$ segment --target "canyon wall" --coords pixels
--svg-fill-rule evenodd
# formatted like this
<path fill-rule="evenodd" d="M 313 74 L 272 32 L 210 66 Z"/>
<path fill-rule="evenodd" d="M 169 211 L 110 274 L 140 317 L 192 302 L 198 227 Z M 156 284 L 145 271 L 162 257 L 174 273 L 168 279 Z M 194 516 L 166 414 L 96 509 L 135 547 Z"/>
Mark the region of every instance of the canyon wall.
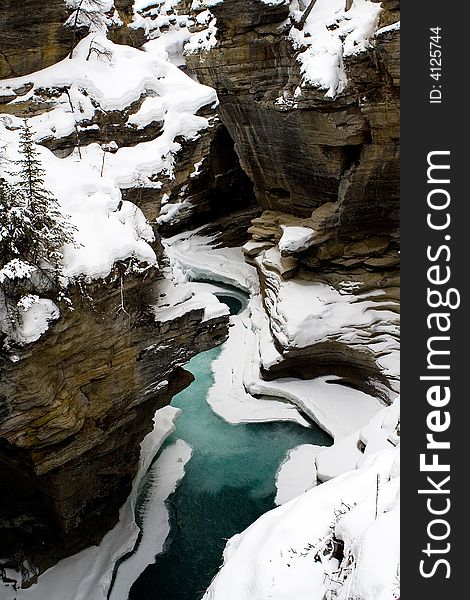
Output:
<path fill-rule="evenodd" d="M 192 356 L 225 340 L 228 318 L 205 320 L 202 308 L 161 323 L 151 308 L 161 300 L 166 264 L 159 238 L 206 224 L 206 233 L 219 234 L 217 242 L 233 245 L 245 243 L 246 260 L 257 267 L 264 306 L 281 361 L 260 365 L 264 379 L 292 376 L 306 379 L 324 374 L 341 376 L 347 384 L 375 394 L 388 404 L 398 390 L 399 246 L 399 40 L 399 2 L 383 1 L 377 30 L 365 50 L 343 57 L 347 86 L 332 97 L 323 89 L 305 82 L 291 34 L 295 25 L 287 2 L 267 3 L 260 0 L 226 0 L 209 6 L 216 21 L 215 43 L 186 51 L 187 67 L 201 82 L 217 89 L 220 105 L 205 105 L 196 111 L 209 125 L 191 139 L 176 136 L 179 147 L 173 172 L 151 172 L 142 183 L 121 185 L 122 198 L 137 204 L 154 227 L 159 266 L 125 276 L 128 264 L 119 262 L 105 281 L 83 282 L 70 288 L 74 312 L 61 305 L 62 316 L 39 341 L 25 347 L 14 347 L 0 357 L 0 476 L 4 493 L 0 501 L 0 555 L 9 557 L 13 566 L 24 568 L 26 582 L 57 560 L 99 540 L 115 522 L 136 470 L 140 441 L 151 428 L 154 411 L 169 402 L 173 394 L 190 382 L 181 366 Z M 103 170 L 118 150 L 157 140 L 164 134 L 164 121 L 155 117 L 138 126 L 129 121 L 156 92 L 148 89 L 118 110 L 104 110 L 95 102 L 90 116 L 70 101 L 72 85 L 40 88 L 25 78 L 10 82 L 0 97 L 0 111 L 6 120 L 52 114 L 57 107 L 73 113 L 76 125 L 66 132 L 44 136 L 39 142 L 57 157 L 65 159 L 78 149 L 93 145 L 103 148 Z M 15 77 L 49 66 L 67 55 L 72 37 L 62 26 L 68 14 L 60 0 L 38 9 L 37 2 L 26 1 L 19 12 L 13 2 L 5 2 L 0 12 L 1 48 L 0 77 Z M 302 342 L 281 334 L 291 318 L 277 309 L 278 297 L 309 289 L 312 296 L 295 295 L 299 307 L 329 290 L 319 322 L 331 324 L 323 336 Z M 133 18 L 132 1 L 114 2 L 122 23 L 111 28 L 109 35 L 116 43 L 138 46 L 146 39 L 141 30 L 127 26 Z M 333 305 L 342 301 L 372 316 L 367 320 L 330 319 Z M 191 33 L 210 36 L 196 18 L 207 9 L 202 5 L 192 13 Z M 192 3 L 183 1 L 178 12 L 189 14 Z"/>
<path fill-rule="evenodd" d="M 253 182 L 255 195 L 263 211 L 250 228 L 252 243 L 246 248 L 247 259 L 257 265 L 268 314 L 276 320 L 269 297 L 277 297 L 284 281 L 294 279 L 325 284 L 343 293 L 348 289 L 358 300 L 371 299 L 383 315 L 382 327 L 352 328 L 354 332 L 345 344 L 339 327 L 335 335 L 300 349 L 294 345 L 278 343 L 278 349 L 284 354 L 285 362 L 265 371 L 265 377 L 279 377 L 295 369 L 302 378 L 331 371 L 346 377 L 352 384 L 382 395 L 383 387 L 395 389 L 398 380 L 397 363 L 391 370 L 384 354 L 395 353 L 398 347 L 399 277 L 399 23 L 399 2 L 384 2 L 370 37 L 358 51 L 346 52 L 344 40 L 349 32 L 347 22 L 355 15 L 335 6 L 324 30 L 332 32 L 345 26 L 344 35 L 338 38 L 338 62 L 348 82 L 335 90 L 308 82 L 301 54 L 309 50 L 310 34 L 306 28 L 300 45 L 296 41 L 301 26 L 288 2 L 267 3 L 262 0 L 224 0 L 209 5 L 214 21 L 193 27 L 198 42 L 187 49 L 186 62 L 199 80 L 217 89 L 221 117 L 235 143 L 235 148 L 243 168 Z M 299 244 L 278 244 L 286 228 L 301 228 L 308 239 Z M 198 15 L 204 15 L 204 3 L 192 6 Z M 187 1 L 179 4 L 182 11 L 190 9 Z M 387 338 L 385 351 L 382 343 L 384 332 Z M 322 59 L 327 66 L 329 58 L 326 54 Z"/>
<path fill-rule="evenodd" d="M 20 4 L 15 0 L 5 0 L 2 4 L 0 11 L 0 79 L 22 75 L 44 68 L 64 58 L 70 50 L 70 45 L 72 41 L 72 31 L 63 26 L 70 13 L 66 6 L 64 0 L 49 0 L 45 2 L 39 2 L 35 0 L 25 0 Z"/>
<path fill-rule="evenodd" d="M 178 367 L 196 354 L 222 342 L 227 334 L 227 317 L 203 321 L 203 309 L 191 311 L 174 320 L 158 322 L 152 309 L 161 292 L 158 272 L 147 271 L 144 275 L 125 275 L 123 289 L 117 272 L 104 283 L 79 286 L 72 290 L 73 312 L 62 306 L 63 317 L 36 343 L 11 349 L 9 354 L 0 358 L 0 478 L 3 492 L 0 502 L 0 556 L 9 558 L 15 567 L 29 565 L 33 572 L 40 572 L 61 558 L 100 541 L 102 537 L 117 521 L 119 509 L 129 493 L 139 458 L 140 441 L 151 430 L 155 411 L 170 402 L 172 396 L 191 382 L 191 375 Z"/>
<path fill-rule="evenodd" d="M 103 68 L 104 77 L 129 56 L 143 72 L 142 94 L 131 87 L 117 108 L 107 109 L 108 96 L 85 78 L 68 76 L 68 58 L 64 68 L 49 73 L 50 83 L 38 84 L 33 71 L 54 63 L 67 54 L 69 41 L 57 42 L 62 21 L 67 17 L 62 2 L 50 3 L 44 12 L 27 2 L 21 10 L 9 3 L 0 11 L 5 25 L 2 33 L 28 27 L 28 35 L 17 40 L 19 55 L 8 54 L 15 69 L 1 71 L 3 76 L 26 75 L 1 82 L 0 111 L 6 141 L 20 130 L 23 119 L 29 119 L 38 144 L 47 150 L 48 168 L 58 169 L 60 183 L 67 160 L 77 165 L 91 160 L 90 182 L 77 181 L 77 191 L 84 184 L 83 203 L 94 193 L 99 204 L 103 194 L 110 194 L 110 216 L 119 215 L 126 200 L 136 204 L 152 226 L 157 265 L 134 268 L 135 259 L 116 260 L 110 274 L 103 278 L 80 276 L 72 281 L 65 293 L 70 297 L 72 311 L 66 301 L 58 302 L 61 315 L 38 340 L 22 346 L 0 335 L 0 479 L 3 493 L 0 502 L 0 557 L 10 566 L 22 570 L 25 585 L 56 561 L 99 541 L 117 521 L 119 509 L 128 495 L 139 461 L 140 442 L 152 428 L 155 411 L 191 382 L 191 375 L 181 368 L 191 357 L 225 341 L 228 331 L 228 316 L 205 316 L 204 305 L 180 310 L 186 298 L 174 300 L 166 297 L 170 275 L 158 228 L 169 234 L 233 215 L 239 226 L 226 234 L 231 243 L 243 243 L 252 217 L 256 215 L 251 184 L 241 168 L 233 144 L 211 101 L 207 105 L 191 98 L 188 107 L 171 115 L 177 120 L 200 123 L 200 131 L 169 137 L 174 120 L 150 116 L 142 123 L 131 119 L 143 113 L 145 100 L 161 97 L 155 90 L 167 73 L 170 86 L 186 76 L 160 58 L 153 62 L 143 52 L 110 43 L 107 55 L 90 54 L 94 38 L 86 39 L 83 58 L 76 49 L 71 69 Z M 137 152 L 143 143 L 149 150 L 142 163 L 152 165 L 145 173 L 116 190 L 111 182 L 123 172 L 111 162 L 120 151 Z M 154 306 L 178 302 L 177 317 L 161 320 Z M 178 219 L 158 219 L 165 201 L 178 212 Z M 133 2 L 115 2 L 122 18 L 133 16 Z M 163 170 L 157 148 L 165 147 L 171 168 Z M 36 31 L 28 20 L 26 10 L 39 26 Z M 88 155 L 90 147 L 100 154 L 98 160 Z M 212 89 L 201 93 L 216 98 Z M 113 81 L 122 76 L 113 71 Z M 116 191 L 122 200 L 115 202 Z"/>

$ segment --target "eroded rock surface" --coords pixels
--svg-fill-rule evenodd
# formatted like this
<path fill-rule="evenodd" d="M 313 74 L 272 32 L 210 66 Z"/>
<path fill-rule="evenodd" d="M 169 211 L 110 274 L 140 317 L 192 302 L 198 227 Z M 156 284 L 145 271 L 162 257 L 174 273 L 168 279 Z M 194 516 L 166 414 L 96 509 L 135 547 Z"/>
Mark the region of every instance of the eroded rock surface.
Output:
<path fill-rule="evenodd" d="M 135 270 L 125 261 L 118 261 L 107 279 L 79 278 L 68 290 L 74 310 L 70 311 L 65 303 L 60 304 L 61 316 L 39 340 L 29 345 L 3 347 L 0 359 L 0 478 L 4 492 L 0 501 L 0 556 L 17 568 L 23 568 L 25 583 L 65 556 L 98 542 L 117 521 L 119 509 L 129 492 L 136 471 L 142 438 L 150 431 L 155 410 L 171 401 L 172 396 L 189 384 L 191 376 L 181 368 L 193 355 L 223 342 L 228 333 L 228 316 L 205 317 L 204 308 L 182 310 L 179 300 L 175 318 L 160 319 L 152 307 L 167 302 L 171 314 L 171 300 L 165 300 L 163 279 L 170 277 L 160 240 L 159 227 L 169 232 L 238 214 L 237 244 L 243 242 L 252 217 L 252 186 L 240 167 L 230 136 L 219 120 L 212 101 L 198 109 L 186 109 L 185 119 L 202 117 L 200 131 L 168 140 L 171 168 L 165 170 L 149 149 L 148 154 L 152 167 L 139 179 L 121 182 L 121 199 L 135 202 L 153 227 L 158 265 Z M 63 69 L 59 78 L 43 86 L 28 76 L 4 82 L 0 108 L 6 133 L 14 133 L 22 126 L 18 118 L 36 118 L 32 125 L 38 143 L 46 147 L 56 161 L 85 161 L 90 148 L 102 157 L 92 166 L 101 181 L 108 176 L 109 185 L 122 172 L 111 164 L 115 154 L 157 141 L 166 134 L 163 120 L 149 118 L 132 123 L 146 99 L 156 98 L 155 81 L 148 75 L 141 96 L 135 99 L 135 94 L 117 108 L 105 109 L 109 96 L 99 96 L 92 84 L 88 90 L 85 76 L 78 86 Z M 158 220 L 164 201 L 169 205 L 185 203 L 177 219 Z M 56 129 L 57 115 L 73 122 L 72 126 Z M 121 47 L 109 46 L 115 61 L 119 64 Z M 92 56 L 97 64 L 112 65 L 107 57 Z M 144 53 L 131 49 L 132 56 L 145 57 Z M 115 206 L 116 214 L 122 209 L 122 201 Z M 216 98 L 211 89 L 207 97 Z M 90 194 L 96 190 L 90 183 Z"/>
<path fill-rule="evenodd" d="M 187 48 L 187 63 L 201 81 L 217 90 L 220 101 L 220 114 L 234 141 L 242 166 L 253 182 L 256 197 L 263 211 L 249 229 L 253 240 L 245 246 L 246 259 L 257 266 L 266 309 L 278 348 L 285 361 L 263 372 L 266 378 L 285 376 L 294 369 L 299 377 L 306 378 L 326 372 L 340 374 L 351 384 L 387 398 L 398 386 L 399 256 L 399 40 L 399 2 L 385 2 L 370 38 L 360 51 L 345 54 L 342 58 L 347 84 L 334 95 L 306 81 L 298 57 L 303 48 L 294 47 L 291 33 L 297 25 L 287 3 L 270 4 L 257 0 L 225 0 L 208 6 L 215 20 L 216 34 L 198 27 L 200 43 Z M 327 286 L 341 298 L 348 296 L 350 302 L 371 303 L 377 317 L 373 324 L 357 326 L 346 321 L 332 325 L 331 336 L 300 347 L 294 339 L 283 345 L 275 333 L 280 328 L 276 305 L 280 290 L 290 281 L 313 286 Z M 331 31 L 342 24 L 332 22 Z"/>
<path fill-rule="evenodd" d="M 378 29 L 367 49 L 345 59 L 348 86 L 333 98 L 304 82 L 289 32 L 293 26 L 287 3 L 268 4 L 258 0 L 226 0 L 209 7 L 217 21 L 216 44 L 187 54 L 187 64 L 201 81 L 217 89 L 220 106 L 206 105 L 199 112 L 210 124 L 193 139 L 182 139 L 172 173 L 149 173 L 143 185 L 122 185 L 123 198 L 133 201 L 164 236 L 205 224 L 205 234 L 217 234 L 215 244 L 238 245 L 251 238 L 244 248 L 247 261 L 257 267 L 264 306 L 280 361 L 261 365 L 264 379 L 294 376 L 305 380 L 325 373 L 339 375 L 347 384 L 372 392 L 388 403 L 398 388 L 399 238 L 398 234 L 399 56 L 398 1 L 383 2 Z M 99 540 L 117 519 L 118 509 L 128 493 L 136 467 L 140 442 L 149 429 L 155 409 L 169 402 L 173 394 L 188 383 L 188 376 L 180 368 L 191 356 L 226 339 L 227 318 L 204 321 L 202 308 L 166 322 L 157 322 L 151 308 L 159 298 L 162 273 L 155 269 L 121 279 L 120 265 L 103 285 L 89 284 L 71 291 L 75 312 L 63 308 L 63 316 L 39 342 L 1 358 L 0 476 L 7 492 L 0 499 L 2 553 L 17 567 L 26 559 L 39 572 L 62 557 Z M 161 137 L 163 123 L 157 119 L 133 127 L 132 120 L 152 91 L 146 89 L 143 96 L 117 111 L 95 109 L 87 117 L 72 105 L 76 128 L 63 135 L 49 135 L 38 141 L 62 158 L 77 149 L 99 144 L 103 153 L 102 170 L 115 151 Z M 24 36 L 7 43 L 0 58 L 3 78 L 41 69 L 67 55 L 70 36 L 61 32 L 66 13 L 62 2 L 49 2 L 42 13 L 25 1 L 38 25 L 25 24 L 37 37 Z M 325 336 L 299 340 L 288 336 L 288 315 L 279 308 L 279 296 L 291 293 L 290 285 L 309 289 L 315 299 L 320 291 L 329 291 L 318 321 L 325 322 L 338 302 L 361 307 L 368 318 L 336 319 Z M 19 117 L 41 116 L 60 104 L 68 106 L 70 89 L 34 89 L 27 80 L 1 97 L 0 112 Z M 117 43 L 138 46 L 145 40 L 142 29 L 128 27 L 134 17 L 131 1 L 114 2 L 122 23 L 108 34 Z M 13 2 L 7 2 L 0 18 L 4 37 L 19 23 Z M 191 2 L 180 2 L 180 12 L 188 14 Z M 206 23 L 195 23 L 190 30 L 203 31 Z M 158 6 L 146 9 L 151 21 Z M 155 249 L 162 260 L 158 234 Z"/>
<path fill-rule="evenodd" d="M 197 353 L 222 342 L 227 334 L 227 317 L 203 321 L 203 309 L 191 311 L 172 321 L 157 322 L 151 306 L 161 299 L 157 273 L 146 272 L 144 276 L 126 276 L 123 289 L 117 273 L 104 285 L 86 285 L 73 292 L 74 312 L 63 306 L 64 316 L 33 346 L 12 348 L 10 354 L 1 358 L 0 400 L 2 415 L 0 430 L 0 477 L 2 481 L 0 555 L 9 557 L 17 567 L 27 560 L 39 572 L 62 557 L 98 541 L 116 522 L 119 508 L 128 495 L 138 462 L 140 441 L 150 431 L 155 410 L 169 403 L 173 395 L 190 383 L 191 376 L 178 368 Z"/>
<path fill-rule="evenodd" d="M 2 4 L 0 12 L 0 79 L 22 75 L 44 68 L 64 58 L 69 50 L 72 39 L 72 31 L 63 26 L 70 13 L 66 6 L 64 0 L 50 0 L 41 3 L 36 0 L 26 0 L 20 3 L 15 0 L 5 0 Z"/>

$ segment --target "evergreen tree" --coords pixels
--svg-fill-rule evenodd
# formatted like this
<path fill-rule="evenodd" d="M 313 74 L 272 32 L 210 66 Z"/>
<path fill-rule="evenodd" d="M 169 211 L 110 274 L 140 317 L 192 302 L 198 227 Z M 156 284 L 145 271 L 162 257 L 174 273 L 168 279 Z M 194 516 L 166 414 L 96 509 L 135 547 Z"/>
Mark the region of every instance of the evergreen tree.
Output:
<path fill-rule="evenodd" d="M 74 228 L 61 212 L 58 202 L 44 184 L 45 173 L 35 144 L 30 126 L 25 120 L 20 136 L 20 159 L 16 161 L 17 171 L 14 175 L 20 179 L 14 184 L 8 183 L 5 178 L 0 177 L 0 290 L 3 296 L 3 302 L 10 310 L 15 308 L 22 297 L 33 292 L 58 292 L 62 258 L 61 249 L 64 244 L 74 242 Z"/>
<path fill-rule="evenodd" d="M 23 215 L 23 224 L 28 226 L 25 228 L 26 238 L 26 246 L 22 248 L 22 258 L 52 275 L 57 276 L 62 255 L 60 250 L 64 244 L 73 242 L 73 228 L 60 211 L 59 204 L 50 191 L 46 189 L 44 182 L 45 171 L 42 166 L 35 144 L 30 126 L 25 120 L 20 136 L 20 153 L 21 157 L 16 163 L 19 169 L 20 180 L 17 187 L 21 201 L 25 204 Z"/>
<path fill-rule="evenodd" d="M 8 295 L 11 297 L 13 289 L 19 290 L 18 281 L 31 276 L 36 269 L 27 259 L 28 240 L 31 236 L 32 219 L 25 200 L 20 193 L 15 192 L 14 188 L 2 177 L 0 178 L 0 286 L 5 293 L 8 289 Z"/>

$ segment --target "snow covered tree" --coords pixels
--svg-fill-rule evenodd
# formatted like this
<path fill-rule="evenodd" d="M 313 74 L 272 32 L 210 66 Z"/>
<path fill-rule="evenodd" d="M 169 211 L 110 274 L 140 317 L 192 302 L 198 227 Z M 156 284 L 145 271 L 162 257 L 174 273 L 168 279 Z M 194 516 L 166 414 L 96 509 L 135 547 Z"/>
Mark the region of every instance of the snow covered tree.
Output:
<path fill-rule="evenodd" d="M 0 288 L 8 297 L 15 296 L 14 291 L 18 291 L 22 286 L 18 285 L 18 281 L 29 278 L 36 269 L 25 256 L 28 246 L 28 239 L 31 233 L 31 219 L 32 215 L 23 196 L 14 189 L 2 176 L 0 182 Z"/>
<path fill-rule="evenodd" d="M 25 217 L 31 221 L 29 228 L 28 245 L 23 251 L 25 259 L 40 267 L 42 263 L 48 265 L 47 270 L 57 271 L 58 265 L 62 257 L 60 250 L 64 244 L 73 242 L 73 229 L 60 210 L 58 202 L 44 184 L 45 172 L 43 168 L 36 148 L 31 129 L 25 120 L 20 137 L 20 151 L 21 157 L 17 162 L 19 169 L 20 181 L 17 188 L 26 205 Z"/>
<path fill-rule="evenodd" d="M 74 10 L 65 24 L 72 28 L 72 40 L 69 54 L 69 58 L 73 58 L 73 52 L 77 39 L 77 34 L 79 30 L 83 28 L 90 32 L 104 31 L 107 21 L 106 14 L 110 3 L 106 0 L 68 0 L 67 5 Z"/>
<path fill-rule="evenodd" d="M 62 256 L 61 249 L 64 244 L 74 242 L 74 228 L 60 210 L 58 202 L 44 184 L 44 172 L 30 127 L 25 120 L 20 136 L 20 159 L 16 161 L 17 171 L 14 175 L 19 181 L 13 184 L 7 182 L 4 177 L 0 177 L 0 287 L 3 303 L 8 309 L 14 309 L 21 298 L 33 292 L 58 290 Z"/>

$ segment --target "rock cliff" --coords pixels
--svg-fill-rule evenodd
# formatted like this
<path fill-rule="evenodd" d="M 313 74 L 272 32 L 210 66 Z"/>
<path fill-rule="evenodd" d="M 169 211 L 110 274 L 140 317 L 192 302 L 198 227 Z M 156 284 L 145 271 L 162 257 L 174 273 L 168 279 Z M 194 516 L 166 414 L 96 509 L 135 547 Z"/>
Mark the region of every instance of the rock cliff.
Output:
<path fill-rule="evenodd" d="M 118 519 L 118 511 L 129 492 L 139 459 L 140 442 L 152 427 L 153 414 L 190 382 L 190 375 L 181 368 L 191 357 L 226 340 L 229 320 L 222 309 L 206 316 L 204 303 L 183 305 L 193 292 L 175 300 L 166 297 L 169 273 L 157 226 L 168 232 L 236 213 L 243 224 L 238 234 L 244 242 L 251 215 L 252 185 L 241 169 L 233 145 L 213 106 L 215 94 L 188 79 L 176 68 L 160 58 L 155 61 L 143 52 L 105 41 L 108 56 L 89 56 L 92 41 L 85 39 L 71 61 L 47 71 L 42 81 L 33 74 L 1 82 L 2 135 L 8 152 L 15 149 L 22 118 L 30 120 L 47 174 L 57 173 L 56 192 L 65 203 L 70 195 L 81 194 L 77 207 L 89 202 L 81 217 L 88 219 L 103 197 L 108 207 L 102 226 L 111 218 L 126 224 L 125 206 L 140 207 L 153 229 L 152 247 L 158 262 L 144 268 L 132 269 L 133 255 L 115 261 L 109 274 L 103 278 L 86 272 L 72 279 L 67 291 L 73 310 L 58 301 L 61 316 L 40 339 L 24 346 L 10 341 L 0 354 L 0 480 L 5 491 L 0 502 L 0 557 L 9 559 L 6 564 L 22 570 L 25 585 L 32 582 L 37 574 L 64 557 L 99 541 Z M 100 92 L 99 83 L 128 57 L 133 60 L 138 79 L 115 89 L 117 104 L 110 108 L 110 91 Z M 87 237 L 77 251 L 84 252 L 79 269 L 107 248 L 94 245 L 105 230 Z M 181 108 L 172 86 L 178 91 L 179 77 L 190 82 L 192 96 Z M 153 100 L 165 106 L 160 119 L 145 111 L 144 102 Z M 154 306 L 164 303 L 171 314 L 172 302 L 178 305 L 175 316 L 162 318 Z M 158 220 L 165 202 L 179 217 Z M 138 159 L 129 167 L 129 160 L 118 162 L 123 151 Z M 92 84 L 86 72 L 100 69 L 100 77 Z M 68 177 L 73 177 L 69 193 L 62 191 Z M 149 60 L 150 70 L 139 79 L 139 72 Z M 139 226 L 131 236 L 139 237 Z"/>
<path fill-rule="evenodd" d="M 158 322 L 151 306 L 158 302 L 161 291 L 158 272 L 147 272 L 142 276 L 126 276 L 123 290 L 117 273 L 105 283 L 81 286 L 72 291 L 74 310 L 69 312 L 64 306 L 64 315 L 36 344 L 10 349 L 9 355 L 0 358 L 0 478 L 2 482 L 0 556 L 9 557 L 13 565 L 40 572 L 60 559 L 98 541 L 116 523 L 119 508 L 129 493 L 139 458 L 139 444 L 151 427 L 155 410 L 169 403 L 173 395 L 190 383 L 192 376 L 177 367 L 197 353 L 222 342 L 227 335 L 227 317 L 203 321 L 204 308 L 191 311 L 169 322 Z"/>
<path fill-rule="evenodd" d="M 135 475 L 140 441 L 150 429 L 153 413 L 189 382 L 181 366 L 193 355 L 226 339 L 227 317 L 205 318 L 204 308 L 192 309 L 164 322 L 152 308 L 163 300 L 165 262 L 159 238 L 203 225 L 219 244 L 244 245 L 245 259 L 256 267 L 277 360 L 260 362 L 262 378 L 270 381 L 287 376 L 308 379 L 321 375 L 337 375 L 346 383 L 390 402 L 398 391 L 399 245 L 399 1 L 384 0 L 366 40 L 359 40 L 357 52 L 344 50 L 351 15 L 341 7 L 325 25 L 326 32 L 345 31 L 337 40 L 338 80 L 332 88 L 307 76 L 303 55 L 314 56 L 308 22 L 302 24 L 304 3 L 227 0 L 204 2 L 169 2 L 163 19 L 159 3 L 145 8 L 144 23 L 137 21 L 131 0 L 114 1 L 117 16 L 107 35 L 119 48 L 103 39 L 98 51 L 87 38 L 75 53 L 77 67 L 86 69 L 48 81 L 26 75 L 61 60 L 68 53 L 72 34 L 62 26 L 69 13 L 61 0 L 48 2 L 43 11 L 27 0 L 19 13 L 13 2 L 5 2 L 0 14 L 0 77 L 11 77 L 1 89 L 0 111 L 9 131 L 19 127 L 19 118 L 28 118 L 37 129 L 37 142 L 49 152 L 50 160 L 79 161 L 100 175 L 101 186 L 115 185 L 120 198 L 136 204 L 153 226 L 159 266 L 124 275 L 129 263 L 119 260 L 105 280 L 78 280 L 69 291 L 75 311 L 61 305 L 62 317 L 32 346 L 14 346 L 0 357 L 0 478 L 7 492 L 0 499 L 0 554 L 24 572 L 25 582 L 64 556 L 98 541 L 114 523 Z M 216 108 L 214 95 L 193 107 L 192 90 L 177 87 L 174 70 L 156 61 L 141 82 L 131 87 L 117 70 L 110 80 L 123 83 L 117 94 L 120 104 L 110 105 L 108 91 L 98 85 L 110 75 L 105 71 L 125 62 L 127 75 L 152 53 L 133 50 L 154 34 L 177 26 L 190 31 L 186 54 L 187 66 L 199 81 L 216 89 L 220 103 Z M 169 125 L 197 121 L 189 133 Z M 102 74 L 90 85 L 88 71 Z"/>
<path fill-rule="evenodd" d="M 81 3 L 77 0 L 50 0 L 40 3 L 36 0 L 26 0 L 20 4 L 14 0 L 4 0 L 0 12 L 0 79 L 19 76 L 37 71 L 47 67 L 66 57 L 75 43 L 97 26 L 86 17 L 78 20 L 78 26 L 74 28 L 74 21 L 66 23 L 76 7 L 82 5 L 82 15 L 90 8 L 103 14 L 103 27 L 108 30 L 110 38 L 116 43 L 139 47 L 147 40 L 145 29 L 133 26 L 134 16 L 134 0 L 100 0 Z"/>
<path fill-rule="evenodd" d="M 328 6 L 319 2 L 310 15 L 315 25 L 323 18 L 323 30 L 309 29 L 309 20 L 302 24 L 302 12 L 292 8 L 297 3 L 225 0 L 191 5 L 200 16 L 209 8 L 212 16 L 194 28 L 196 41 L 187 46 L 186 59 L 189 67 L 203 83 L 215 87 L 219 96 L 221 117 L 235 143 L 240 162 L 253 183 L 255 195 L 264 212 L 251 226 L 252 242 L 246 246 L 247 258 L 258 267 L 267 312 L 276 331 L 276 315 L 269 297 L 277 297 L 282 283 L 292 279 L 327 285 L 344 295 L 348 289 L 358 301 L 372 300 L 382 314 L 375 327 L 352 326 L 348 340 L 342 335 L 349 324 L 344 322 L 326 339 L 301 348 L 276 341 L 286 360 L 264 375 L 271 377 L 283 375 L 295 366 L 303 378 L 325 370 L 348 376 L 350 382 L 363 388 L 372 385 L 381 396 L 383 386 L 397 388 L 399 221 L 399 2 L 385 2 L 381 8 L 367 2 L 372 19 L 368 40 L 361 40 L 353 31 L 360 7 L 344 11 L 344 4 L 336 2 L 328 15 Z M 338 79 L 331 88 L 317 67 L 328 65 L 328 54 L 315 63 L 315 35 L 325 34 L 333 45 L 337 62 L 330 70 Z M 337 40 L 333 35 L 344 28 Z"/>
<path fill-rule="evenodd" d="M 39 3 L 35 0 L 26 0 L 20 4 L 14 0 L 4 0 L 0 12 L 0 79 L 18 76 L 38 70 L 50 65 L 65 57 L 70 48 L 72 37 L 72 31 L 65 28 L 64 24 L 71 12 L 67 10 L 64 0 L 49 0 L 44 3 Z"/>

